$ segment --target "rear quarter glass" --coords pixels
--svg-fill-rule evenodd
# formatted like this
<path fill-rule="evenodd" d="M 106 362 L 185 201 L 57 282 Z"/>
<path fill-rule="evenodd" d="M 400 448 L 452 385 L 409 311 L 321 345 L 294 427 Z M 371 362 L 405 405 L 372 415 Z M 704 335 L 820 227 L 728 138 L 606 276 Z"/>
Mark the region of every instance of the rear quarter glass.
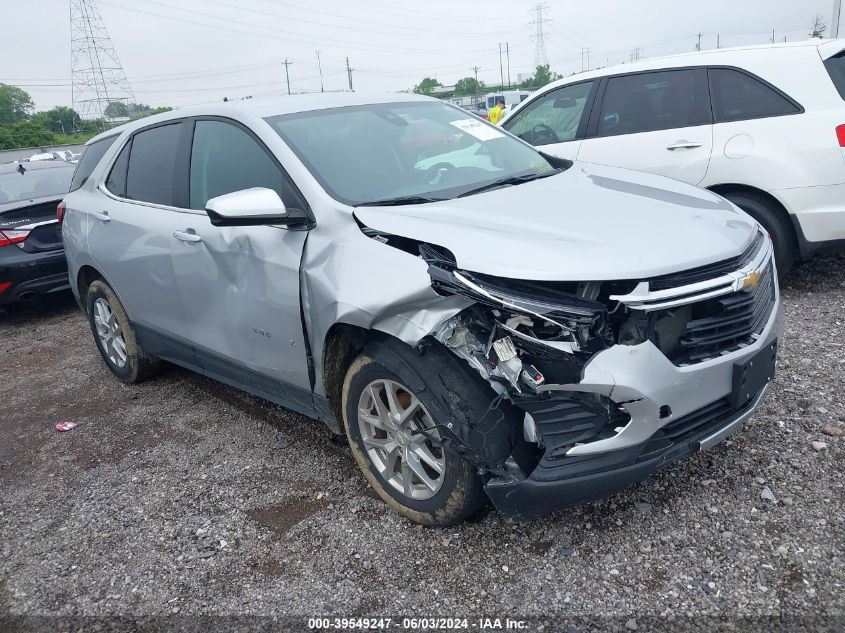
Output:
<path fill-rule="evenodd" d="M 97 165 L 119 135 L 115 134 L 86 146 L 78 163 L 70 185 L 70 191 L 74 191 L 83 186 Z"/>
<path fill-rule="evenodd" d="M 833 83 L 843 100 L 845 100 L 845 50 L 844 50 L 824 61 L 825 67 Z"/>

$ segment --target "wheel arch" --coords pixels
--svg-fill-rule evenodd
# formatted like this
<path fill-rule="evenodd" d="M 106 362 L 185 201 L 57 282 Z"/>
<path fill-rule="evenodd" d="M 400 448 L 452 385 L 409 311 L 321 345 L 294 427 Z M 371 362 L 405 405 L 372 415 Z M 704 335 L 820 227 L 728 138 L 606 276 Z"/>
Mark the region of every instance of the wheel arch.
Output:
<path fill-rule="evenodd" d="M 371 341 L 395 338 L 383 332 L 344 322 L 337 322 L 330 327 L 325 336 L 323 347 L 321 380 L 334 417 L 340 430 L 344 431 L 344 419 L 342 403 L 342 396 L 344 380 L 347 372 L 354 360 L 365 348 Z"/>
<path fill-rule="evenodd" d="M 87 313 L 87 296 L 89 287 L 95 280 L 105 280 L 104 276 L 94 267 L 86 264 L 81 266 L 77 274 L 76 281 L 80 305 L 83 311 Z"/>
<path fill-rule="evenodd" d="M 794 251 L 801 259 L 805 259 L 805 251 L 803 237 L 798 221 L 794 215 L 790 213 L 782 202 L 768 191 L 750 185 L 738 183 L 721 183 L 707 186 L 708 190 L 724 197 L 737 193 L 750 193 L 766 199 L 772 209 L 783 221 L 784 226 L 788 228 Z"/>

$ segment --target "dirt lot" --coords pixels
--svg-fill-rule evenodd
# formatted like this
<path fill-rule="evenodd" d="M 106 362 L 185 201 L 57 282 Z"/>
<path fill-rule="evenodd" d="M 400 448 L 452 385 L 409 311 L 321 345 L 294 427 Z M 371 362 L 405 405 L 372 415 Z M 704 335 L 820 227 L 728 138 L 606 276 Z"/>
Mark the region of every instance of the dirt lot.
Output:
<path fill-rule="evenodd" d="M 739 434 L 717 448 L 676 465 L 617 496 L 526 524 L 510 523 L 494 512 L 456 528 L 433 530 L 415 526 L 395 515 L 368 490 L 344 443 L 334 441 L 319 424 L 176 367 L 140 386 L 126 386 L 113 379 L 97 354 L 88 327 L 69 295 L 0 316 L 0 613 L 16 615 L 332 615 L 532 615 L 553 613 L 616 617 L 607 628 L 648 630 L 648 616 L 668 615 L 708 628 L 708 617 L 841 615 L 845 606 L 845 508 L 843 496 L 845 392 L 845 256 L 823 258 L 800 268 L 784 285 L 787 332 L 779 374 L 761 409 Z M 52 427 L 63 419 L 78 422 L 77 429 L 60 435 Z M 767 487 L 777 501 L 760 498 Z"/>

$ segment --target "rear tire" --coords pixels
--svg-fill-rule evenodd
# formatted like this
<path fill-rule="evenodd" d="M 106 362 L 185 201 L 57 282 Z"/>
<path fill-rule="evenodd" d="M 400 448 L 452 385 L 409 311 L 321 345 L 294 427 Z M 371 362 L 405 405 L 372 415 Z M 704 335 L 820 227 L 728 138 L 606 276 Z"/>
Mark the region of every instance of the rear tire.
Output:
<path fill-rule="evenodd" d="M 796 258 L 797 248 L 794 230 L 782 211 L 776 208 L 772 201 L 759 193 L 740 191 L 725 194 L 725 197 L 760 223 L 769 234 L 773 242 L 776 264 L 780 278 L 784 276 L 791 270 Z"/>
<path fill-rule="evenodd" d="M 90 284 L 86 298 L 86 311 L 93 336 L 98 349 L 107 366 L 116 377 L 126 383 L 138 383 L 154 375 L 160 367 L 161 361 L 145 353 L 139 343 L 135 332 L 122 305 L 113 290 L 101 279 Z"/>
<path fill-rule="evenodd" d="M 355 359 L 347 372 L 343 387 L 343 410 L 347 437 L 355 459 L 370 485 L 387 504 L 404 516 L 419 524 L 440 527 L 458 523 L 475 513 L 487 501 L 478 467 L 472 465 L 453 450 L 446 450 L 441 443 L 429 440 L 416 429 L 449 424 L 453 431 L 465 422 L 472 426 L 483 419 L 495 394 L 456 363 L 461 362 L 444 349 L 432 346 L 419 355 L 402 343 L 387 342 L 368 347 L 365 353 Z M 501 413 L 488 438 L 488 451 L 497 445 L 499 453 L 509 454 L 510 446 L 507 436 L 509 421 Z M 407 425 L 397 422 L 409 411 Z M 415 454 L 415 445 L 423 444 L 424 450 Z M 411 473 L 410 486 L 404 486 L 407 473 Z M 427 435 L 440 437 L 438 430 L 430 430 Z M 425 471 L 417 476 L 421 464 Z"/>

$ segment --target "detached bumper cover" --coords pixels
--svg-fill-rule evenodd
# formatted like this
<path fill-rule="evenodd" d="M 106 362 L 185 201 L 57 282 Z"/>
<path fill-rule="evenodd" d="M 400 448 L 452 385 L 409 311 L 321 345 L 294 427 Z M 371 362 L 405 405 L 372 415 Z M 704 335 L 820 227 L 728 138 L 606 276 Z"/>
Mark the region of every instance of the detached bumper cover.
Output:
<path fill-rule="evenodd" d="M 753 399 L 740 408 L 734 408 L 726 397 L 674 422 L 660 430 L 647 442 L 624 449 L 601 454 L 578 457 L 562 457 L 556 464 L 544 457 L 530 477 L 522 480 L 494 479 L 487 484 L 486 492 L 498 510 L 506 515 L 527 519 L 558 510 L 564 507 L 604 497 L 645 478 L 660 469 L 695 452 L 708 449 L 738 429 L 753 413 L 765 391 L 765 386 Z"/>

